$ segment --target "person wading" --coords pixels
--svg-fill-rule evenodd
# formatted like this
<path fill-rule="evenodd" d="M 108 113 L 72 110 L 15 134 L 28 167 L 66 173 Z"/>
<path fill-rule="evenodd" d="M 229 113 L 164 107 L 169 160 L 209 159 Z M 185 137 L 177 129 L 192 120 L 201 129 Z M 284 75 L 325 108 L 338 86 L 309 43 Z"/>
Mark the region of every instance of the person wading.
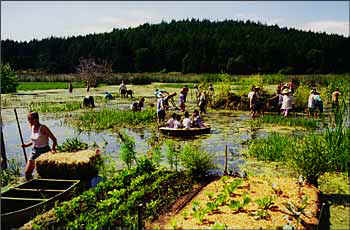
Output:
<path fill-rule="evenodd" d="M 31 128 L 31 142 L 24 144 L 20 145 L 24 148 L 33 145 L 33 149 L 31 158 L 28 161 L 25 170 L 25 176 L 27 180 L 33 179 L 32 178 L 32 173 L 35 167 L 35 159 L 39 157 L 41 154 L 46 153 L 50 151 L 54 154 L 56 152 L 57 140 L 48 127 L 44 125 L 39 122 L 39 116 L 37 112 L 32 112 L 28 114 L 28 121 Z M 49 142 L 49 138 L 51 139 L 53 143 L 52 145 L 52 149 L 50 149 Z"/>

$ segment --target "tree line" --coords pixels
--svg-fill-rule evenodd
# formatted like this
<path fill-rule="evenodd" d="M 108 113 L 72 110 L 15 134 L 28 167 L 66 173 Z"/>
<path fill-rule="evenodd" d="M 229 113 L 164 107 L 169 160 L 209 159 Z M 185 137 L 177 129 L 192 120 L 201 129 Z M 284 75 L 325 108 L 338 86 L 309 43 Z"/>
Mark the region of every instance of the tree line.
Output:
<path fill-rule="evenodd" d="M 281 28 L 276 25 L 265 25 L 258 22 L 229 20 L 215 21 L 191 19 L 177 21 L 163 22 L 156 24 L 150 24 L 146 23 L 135 28 L 115 29 L 112 32 L 60 38 L 56 37 L 21 42 L 10 40 L 2 40 L 1 47 L 2 63 L 9 63 L 14 70 L 33 70 L 50 73 L 76 73 L 82 58 L 93 58 L 98 62 L 108 62 L 114 72 L 171 72 L 194 73 L 216 73 L 220 72 L 232 74 L 273 73 L 297 74 L 320 73 L 341 73 L 350 72 L 349 58 L 350 52 L 350 45 L 349 38 L 340 35 L 300 31 L 292 28 Z"/>

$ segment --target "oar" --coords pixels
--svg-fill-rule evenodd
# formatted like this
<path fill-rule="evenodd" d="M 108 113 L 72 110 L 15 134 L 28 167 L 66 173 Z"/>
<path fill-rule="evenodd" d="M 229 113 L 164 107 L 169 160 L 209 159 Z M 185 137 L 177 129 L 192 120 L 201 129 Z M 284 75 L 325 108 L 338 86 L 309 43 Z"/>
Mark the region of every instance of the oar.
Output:
<path fill-rule="evenodd" d="M 20 125 L 18 119 L 18 117 L 17 112 L 15 107 L 14 110 L 17 122 L 19 132 L 21 141 L 23 146 L 23 144 L 24 144 L 21 130 Z M 26 163 L 27 161 L 27 157 L 25 149 L 25 147 L 22 147 L 25 159 Z"/>

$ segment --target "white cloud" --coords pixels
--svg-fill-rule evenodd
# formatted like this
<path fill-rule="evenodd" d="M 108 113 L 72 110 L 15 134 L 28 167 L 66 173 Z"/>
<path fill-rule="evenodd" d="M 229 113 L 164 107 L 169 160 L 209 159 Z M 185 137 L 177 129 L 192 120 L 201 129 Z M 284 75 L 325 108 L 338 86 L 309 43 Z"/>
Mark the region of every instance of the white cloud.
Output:
<path fill-rule="evenodd" d="M 337 34 L 347 36 L 349 36 L 349 22 L 347 21 L 333 21 L 330 20 L 326 21 L 315 21 L 306 23 L 302 25 L 298 26 L 298 28 L 306 31 L 321 32 L 325 32 L 329 34 Z"/>

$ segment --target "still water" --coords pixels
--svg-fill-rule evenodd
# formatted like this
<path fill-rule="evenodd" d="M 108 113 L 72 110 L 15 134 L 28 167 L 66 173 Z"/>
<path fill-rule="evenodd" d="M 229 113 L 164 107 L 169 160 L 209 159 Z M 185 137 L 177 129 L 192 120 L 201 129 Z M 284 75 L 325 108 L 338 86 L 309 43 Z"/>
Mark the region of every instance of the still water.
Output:
<path fill-rule="evenodd" d="M 175 139 L 182 145 L 188 142 L 200 142 L 201 147 L 206 151 L 215 155 L 216 162 L 221 169 L 224 163 L 225 155 L 225 147 L 228 146 L 229 165 L 233 163 L 238 162 L 239 158 L 237 156 L 242 147 L 241 143 L 251 138 L 251 134 L 248 130 L 240 131 L 246 127 L 245 121 L 250 118 L 248 115 L 231 112 L 224 113 L 216 112 L 212 112 L 204 116 L 204 120 L 211 125 L 212 129 L 210 134 L 206 134 L 189 139 Z M 56 137 L 60 146 L 67 138 L 78 137 L 81 141 L 92 145 L 95 143 L 106 151 L 103 151 L 117 161 L 117 167 L 124 167 L 119 160 L 119 152 L 120 144 L 119 139 L 116 134 L 110 131 L 96 132 L 86 132 L 80 133 L 74 128 L 66 124 L 63 119 L 52 118 L 42 114 L 40 118 L 41 123 L 49 127 Z M 21 141 L 16 120 L 11 120 L 3 124 L 3 128 L 5 144 L 8 159 L 15 158 L 24 167 L 25 163 L 23 151 L 21 147 Z M 152 130 L 149 128 L 136 129 L 126 128 L 121 130 L 128 135 L 134 137 L 136 144 L 136 152 L 139 154 L 144 154 L 148 148 L 147 140 L 152 136 Z M 22 115 L 18 117 L 23 137 L 25 143 L 29 142 L 31 133 L 26 117 Z M 262 131 L 258 132 L 253 136 L 263 136 L 267 134 Z M 28 159 L 31 155 L 31 148 L 26 148 Z M 161 147 L 164 151 L 164 146 Z M 156 135 L 163 135 L 158 133 Z"/>

